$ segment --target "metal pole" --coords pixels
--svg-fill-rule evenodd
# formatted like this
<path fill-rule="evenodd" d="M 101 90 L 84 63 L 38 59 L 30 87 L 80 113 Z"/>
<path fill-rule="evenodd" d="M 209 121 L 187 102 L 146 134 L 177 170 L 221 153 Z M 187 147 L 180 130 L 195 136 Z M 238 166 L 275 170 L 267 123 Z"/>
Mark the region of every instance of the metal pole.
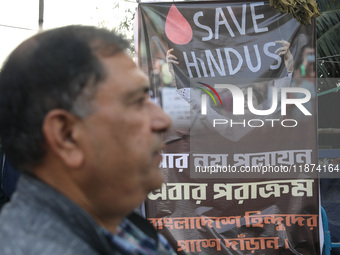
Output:
<path fill-rule="evenodd" d="M 43 29 L 43 25 L 44 9 L 44 0 L 39 0 L 39 18 L 38 22 L 39 26 L 39 31 L 40 33 Z"/>

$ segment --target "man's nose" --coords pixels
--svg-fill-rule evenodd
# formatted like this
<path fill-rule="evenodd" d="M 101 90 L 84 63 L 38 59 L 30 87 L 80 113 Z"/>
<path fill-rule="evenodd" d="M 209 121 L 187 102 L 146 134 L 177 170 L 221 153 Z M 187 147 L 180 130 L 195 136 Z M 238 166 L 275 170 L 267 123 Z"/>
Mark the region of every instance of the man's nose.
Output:
<path fill-rule="evenodd" d="M 163 132 L 168 130 L 171 125 L 171 120 L 168 114 L 165 113 L 162 108 L 151 101 L 151 106 L 152 110 L 151 112 L 152 116 L 151 117 L 152 121 L 151 126 L 152 124 L 152 129 L 157 132 Z"/>

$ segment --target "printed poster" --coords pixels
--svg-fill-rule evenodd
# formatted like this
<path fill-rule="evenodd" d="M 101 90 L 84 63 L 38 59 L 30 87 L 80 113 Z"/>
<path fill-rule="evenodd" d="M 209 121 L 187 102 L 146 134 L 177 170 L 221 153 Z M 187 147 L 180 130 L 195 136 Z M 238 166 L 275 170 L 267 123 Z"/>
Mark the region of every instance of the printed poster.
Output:
<path fill-rule="evenodd" d="M 149 77 L 151 86 L 150 96 L 172 117 L 172 129 L 163 136 L 166 142 L 161 167 L 166 179 L 162 188 L 149 194 L 146 204 L 146 215 L 150 222 L 169 239 L 177 254 L 320 254 L 319 231 L 319 214 L 317 130 L 315 68 L 315 25 L 301 25 L 291 15 L 278 13 L 270 7 L 269 2 L 218 1 L 214 2 L 162 2 L 140 3 L 138 9 L 137 49 L 139 65 Z"/>

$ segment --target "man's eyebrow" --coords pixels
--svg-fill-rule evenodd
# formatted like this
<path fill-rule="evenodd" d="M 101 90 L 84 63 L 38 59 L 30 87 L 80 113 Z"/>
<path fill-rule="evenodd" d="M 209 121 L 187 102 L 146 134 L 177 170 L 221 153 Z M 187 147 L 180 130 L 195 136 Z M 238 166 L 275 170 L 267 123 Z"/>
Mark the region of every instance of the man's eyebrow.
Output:
<path fill-rule="evenodd" d="M 128 99 L 131 98 L 132 98 L 141 94 L 143 95 L 145 94 L 149 94 L 150 89 L 149 85 L 145 85 L 145 86 L 139 88 L 135 90 L 128 92 L 124 97 Z"/>

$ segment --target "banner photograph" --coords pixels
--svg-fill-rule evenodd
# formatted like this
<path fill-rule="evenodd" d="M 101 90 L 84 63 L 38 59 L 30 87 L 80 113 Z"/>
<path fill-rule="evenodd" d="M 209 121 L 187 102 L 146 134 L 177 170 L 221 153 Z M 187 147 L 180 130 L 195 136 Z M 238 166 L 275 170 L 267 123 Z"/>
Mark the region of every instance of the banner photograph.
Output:
<path fill-rule="evenodd" d="M 178 254 L 320 254 L 319 221 L 319 176 L 321 169 L 318 163 L 316 82 L 315 77 L 315 24 L 302 25 L 292 15 L 275 11 L 268 2 L 243 1 L 207 2 L 152 2 L 139 4 L 135 38 L 139 64 L 150 79 L 150 97 L 169 114 L 172 120 L 172 127 L 164 136 L 166 144 L 161 165 L 165 178 L 162 188 L 149 194 L 146 204 L 146 216 L 156 229 L 167 237 Z"/>

